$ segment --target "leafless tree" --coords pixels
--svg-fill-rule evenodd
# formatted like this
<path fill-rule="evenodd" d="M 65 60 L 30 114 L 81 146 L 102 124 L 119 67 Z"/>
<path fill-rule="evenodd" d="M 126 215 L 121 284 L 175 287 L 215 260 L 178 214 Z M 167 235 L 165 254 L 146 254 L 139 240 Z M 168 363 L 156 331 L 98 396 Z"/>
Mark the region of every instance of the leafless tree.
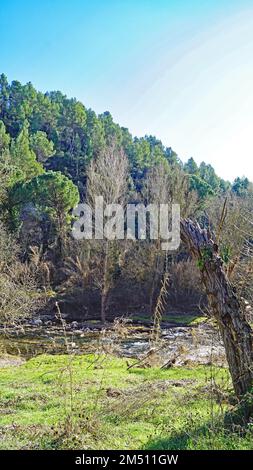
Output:
<path fill-rule="evenodd" d="M 43 300 L 43 295 L 39 290 L 36 281 L 36 277 L 28 265 L 28 264 L 19 262 L 19 248 L 11 236 L 6 231 L 2 224 L 0 226 L 0 321 L 4 323 L 8 324 L 28 316 L 36 310 Z"/>
<path fill-rule="evenodd" d="M 97 197 L 103 197 L 104 206 L 110 204 L 119 204 L 124 208 L 126 202 L 128 182 L 128 160 L 122 149 L 119 149 L 113 142 L 107 149 L 91 162 L 90 166 L 87 172 L 87 203 L 94 209 Z M 113 287 L 116 273 L 123 261 L 123 255 L 125 248 L 125 242 L 120 240 L 113 240 L 101 238 L 100 240 L 97 239 L 92 241 L 92 251 L 95 263 L 97 267 L 94 271 L 94 276 L 95 282 L 101 293 L 101 320 L 105 323 L 109 299 L 110 292 Z"/>
<path fill-rule="evenodd" d="M 170 167 L 165 163 L 151 169 L 147 176 L 143 190 L 143 198 L 148 201 L 149 204 L 166 204 L 171 205 L 174 203 L 180 204 L 181 215 L 184 217 L 195 214 L 198 208 L 198 199 L 196 193 L 190 190 L 187 176 L 177 167 Z M 155 310 L 156 302 L 159 297 L 158 291 L 163 287 L 163 275 L 168 276 L 165 272 L 168 268 L 166 261 L 167 253 L 161 250 L 161 239 L 159 234 L 158 239 L 150 243 L 149 248 L 152 252 L 152 273 L 153 273 L 150 290 L 150 315 L 153 315 Z"/>

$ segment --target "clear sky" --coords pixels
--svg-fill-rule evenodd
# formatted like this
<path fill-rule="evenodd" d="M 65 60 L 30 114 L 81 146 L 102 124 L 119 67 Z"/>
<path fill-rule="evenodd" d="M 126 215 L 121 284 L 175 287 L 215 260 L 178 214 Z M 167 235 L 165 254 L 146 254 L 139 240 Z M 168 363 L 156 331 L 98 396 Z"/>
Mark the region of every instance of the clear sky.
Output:
<path fill-rule="evenodd" d="M 213 165 L 220 176 L 229 179 L 244 175 L 253 180 L 253 0 L 67 0 L 0 0 L 0 72 L 4 72 L 10 80 L 17 79 L 23 82 L 31 81 L 41 91 L 60 89 L 69 96 L 74 96 L 99 113 L 108 110 L 113 114 L 114 120 L 138 136 L 149 134 L 156 135 L 164 144 L 172 147 L 184 161 L 192 155 L 199 163 L 203 160 Z"/>

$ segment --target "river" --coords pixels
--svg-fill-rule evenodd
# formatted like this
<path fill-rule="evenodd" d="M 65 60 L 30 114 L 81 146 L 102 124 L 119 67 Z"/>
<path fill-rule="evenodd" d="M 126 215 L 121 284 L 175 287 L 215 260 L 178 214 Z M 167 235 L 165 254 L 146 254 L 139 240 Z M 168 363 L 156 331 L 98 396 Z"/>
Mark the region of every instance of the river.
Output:
<path fill-rule="evenodd" d="M 62 354 L 66 353 L 77 354 L 84 354 L 97 352 L 115 354 L 122 357 L 133 357 L 139 360 L 146 357 L 151 352 L 159 357 L 160 364 L 169 365 L 205 364 L 212 363 L 219 365 L 225 365 L 225 353 L 216 328 L 208 323 L 204 323 L 194 327 L 184 326 L 174 326 L 162 328 L 160 340 L 157 344 L 152 344 L 150 340 L 150 326 L 144 325 L 122 324 L 108 326 L 104 329 L 95 323 L 90 327 L 74 322 L 70 324 L 66 324 L 64 328 L 61 324 L 41 325 L 32 324 L 18 325 L 7 328 L 0 328 L 0 356 L 18 357 L 25 360 L 40 354 Z"/>

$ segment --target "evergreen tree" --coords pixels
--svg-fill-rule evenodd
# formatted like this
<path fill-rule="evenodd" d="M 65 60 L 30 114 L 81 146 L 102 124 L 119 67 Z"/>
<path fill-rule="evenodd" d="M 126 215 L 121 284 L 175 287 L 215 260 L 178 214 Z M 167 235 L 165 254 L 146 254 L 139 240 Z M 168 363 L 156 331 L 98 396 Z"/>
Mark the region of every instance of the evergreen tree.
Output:
<path fill-rule="evenodd" d="M 55 151 L 54 150 L 54 145 L 52 141 L 48 140 L 46 133 L 42 131 L 37 131 L 36 133 L 31 135 L 30 138 L 30 146 L 31 148 L 34 152 L 37 158 L 37 162 L 43 163 L 50 157 L 54 155 Z"/>
<path fill-rule="evenodd" d="M 20 170 L 22 174 L 22 179 L 28 180 L 44 172 L 41 164 L 36 160 L 36 156 L 34 152 L 30 147 L 29 132 L 29 125 L 27 121 L 25 121 L 23 127 L 18 135 L 16 139 L 12 139 L 11 146 L 11 154 L 12 164 Z"/>
<path fill-rule="evenodd" d="M 184 167 L 184 171 L 189 174 L 193 175 L 197 175 L 199 171 L 198 168 L 198 167 L 194 159 L 191 156 L 191 159 L 190 157 L 186 163 L 185 163 Z"/>

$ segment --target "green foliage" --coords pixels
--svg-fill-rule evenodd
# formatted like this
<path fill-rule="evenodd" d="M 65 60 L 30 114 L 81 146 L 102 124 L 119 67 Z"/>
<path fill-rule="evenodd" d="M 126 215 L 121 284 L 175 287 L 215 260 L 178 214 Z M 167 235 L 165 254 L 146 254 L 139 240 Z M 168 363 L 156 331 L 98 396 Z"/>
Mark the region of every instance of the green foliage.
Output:
<path fill-rule="evenodd" d="M 246 196 L 250 188 L 250 181 L 245 177 L 239 178 L 241 177 L 237 177 L 234 181 L 232 185 L 232 192 L 236 194 L 238 196 L 242 197 Z"/>
<path fill-rule="evenodd" d="M 191 185 L 192 189 L 196 190 L 200 198 L 204 199 L 208 196 L 217 193 L 224 193 L 230 189 L 230 183 L 222 179 L 217 176 L 213 167 L 209 164 L 202 162 L 199 167 L 197 165 L 193 158 L 190 158 L 187 163 L 183 167 L 185 172 L 190 175 Z"/>
<path fill-rule="evenodd" d="M 8 225 L 11 230 L 17 230 L 20 226 L 20 216 L 24 207 L 28 204 L 35 208 L 37 215 L 48 217 L 51 222 L 52 228 L 54 228 L 55 235 L 60 245 L 65 236 L 66 230 L 71 221 L 70 211 L 79 202 L 79 193 L 77 188 L 71 180 L 59 172 L 54 172 L 48 171 L 31 179 L 27 182 L 23 180 L 19 181 L 10 188 L 8 195 L 7 207 L 9 208 L 7 220 Z"/>
<path fill-rule="evenodd" d="M 184 167 L 184 171 L 189 174 L 193 175 L 197 175 L 199 172 L 198 166 L 197 165 L 193 158 L 192 157 L 185 163 Z"/>
<path fill-rule="evenodd" d="M 197 193 L 199 208 L 212 195 L 227 192 L 230 188 L 230 184 L 219 178 L 212 167 L 202 162 L 199 167 L 192 157 L 184 166 L 170 146 L 166 148 L 156 137 L 147 135 L 141 138 L 133 138 L 129 131 L 114 122 L 110 113 L 106 112 L 97 116 L 94 111 L 85 108 L 83 104 L 73 98 L 69 99 L 59 91 L 50 92 L 44 94 L 35 90 L 31 83 L 23 85 L 16 80 L 9 84 L 6 76 L 2 74 L 0 78 L 0 169 L 1 191 L 0 198 L 5 200 L 8 192 L 8 201 L 5 205 L 5 210 L 9 210 L 12 219 L 17 214 L 16 203 L 20 206 L 21 202 L 26 199 L 28 189 L 26 183 L 43 174 L 47 170 L 45 177 L 38 179 L 44 190 L 36 189 L 36 205 L 41 199 L 41 204 L 47 212 L 53 213 L 53 201 L 47 205 L 45 201 L 50 199 L 51 185 L 49 191 L 45 188 L 44 181 L 48 183 L 52 181 L 51 171 L 65 175 L 78 188 L 81 199 L 85 198 L 86 192 L 87 170 L 90 161 L 99 157 L 112 143 L 126 154 L 129 161 L 129 190 L 135 199 L 137 193 L 142 194 L 145 178 L 150 171 L 161 166 L 172 175 L 170 180 L 175 180 L 177 173 L 188 176 L 187 188 Z M 247 178 L 236 178 L 231 190 L 241 197 L 250 190 L 251 186 Z M 59 198 L 53 198 L 56 206 L 60 207 L 61 189 L 56 175 Z M 19 187 L 24 189 L 24 194 L 15 199 Z M 177 185 L 170 181 L 172 189 Z M 31 186 L 35 190 L 34 181 Z"/>
<path fill-rule="evenodd" d="M 49 171 L 34 178 L 27 182 L 23 182 L 15 186 L 12 194 L 14 201 L 21 205 L 30 202 L 32 203 L 41 211 L 49 214 L 53 221 L 55 218 L 56 220 L 69 222 L 70 218 L 69 211 L 79 202 L 79 195 L 78 190 L 71 180 L 70 180 L 59 172 Z"/>
<path fill-rule="evenodd" d="M 1 74 L 0 77 L 0 119 L 4 121 L 7 117 L 8 104 L 9 96 L 9 86 L 7 78 L 4 74 Z"/>
<path fill-rule="evenodd" d="M 204 269 L 205 265 L 205 263 L 211 260 L 213 255 L 211 247 L 206 247 L 201 250 L 201 255 L 197 263 L 197 266 L 202 270 Z"/>
<path fill-rule="evenodd" d="M 10 141 L 10 137 L 8 133 L 7 134 L 5 126 L 3 122 L 4 121 L 0 121 L 0 154 L 9 148 Z"/>
<path fill-rule="evenodd" d="M 0 91 L 1 97 L 0 101 L 1 105 L 0 110 L 0 117 L 5 123 L 8 133 L 15 138 L 21 131 L 24 126 L 26 120 L 28 120 L 31 116 L 36 97 L 36 91 L 30 82 L 23 86 L 19 81 L 13 81 L 9 86 L 6 77 L 1 76 Z"/>
<path fill-rule="evenodd" d="M 30 147 L 29 132 L 29 125 L 27 121 L 25 121 L 23 127 L 17 137 L 17 138 L 12 140 L 10 149 L 12 164 L 18 169 L 19 169 L 22 175 L 22 180 L 28 180 L 38 175 L 43 173 L 43 168 L 41 164 L 36 160 L 36 156 L 34 152 Z"/>
<path fill-rule="evenodd" d="M 216 174 L 214 168 L 209 164 L 202 162 L 200 165 L 199 170 L 199 174 L 202 179 L 203 180 L 211 187 L 213 191 L 217 192 L 220 186 L 220 179 Z"/>
<path fill-rule="evenodd" d="M 225 180 L 221 178 L 220 181 L 220 191 L 221 193 L 225 193 L 229 191 L 231 188 L 231 184 L 230 182 Z"/>
<path fill-rule="evenodd" d="M 6 127 L 7 135 L 12 137 L 11 151 L 17 168 L 23 171 L 23 178 L 28 179 L 28 166 L 31 165 L 30 178 L 41 173 L 39 166 L 35 164 L 34 154 L 38 162 L 42 164 L 49 170 L 60 171 L 76 183 L 83 198 L 85 194 L 86 174 L 87 166 L 92 158 L 95 158 L 114 142 L 117 147 L 123 149 L 129 159 L 131 176 L 135 189 L 139 192 L 142 188 L 142 181 L 149 169 L 166 162 L 169 166 L 181 168 L 186 174 L 190 175 L 191 189 L 196 191 L 202 200 L 216 192 L 226 192 L 229 188 L 229 183 L 219 178 L 212 167 L 202 162 L 199 168 L 192 157 L 183 165 L 171 147 L 165 148 L 161 141 L 152 136 L 146 136 L 142 138 L 133 138 L 127 129 L 122 127 L 113 121 L 111 114 L 107 111 L 97 116 L 92 110 L 88 110 L 76 99 L 70 99 L 58 91 L 51 92 L 44 94 L 35 90 L 31 83 L 24 85 L 15 80 L 10 85 L 3 73 L 0 77 L 0 118 Z M 242 195 L 242 191 L 235 182 L 233 190 Z"/>
<path fill-rule="evenodd" d="M 95 112 L 90 109 L 87 112 L 86 129 L 85 133 L 86 147 L 85 152 L 87 157 L 87 161 L 91 161 L 92 157 L 97 157 L 101 151 L 105 150 L 106 145 L 105 134 L 103 124 L 100 119 L 96 116 Z"/>
<path fill-rule="evenodd" d="M 230 246 L 225 244 L 223 244 L 220 249 L 220 255 L 225 264 L 228 264 L 231 259 L 232 255 L 232 251 Z"/>
<path fill-rule="evenodd" d="M 6 131 L 4 123 L 0 120 L 0 204 L 4 204 L 6 201 L 8 191 L 16 182 L 24 177 L 24 174 L 21 168 L 18 167 L 11 157 L 10 148 L 10 144 L 11 140 L 9 135 Z"/>
<path fill-rule="evenodd" d="M 196 191 L 200 199 L 204 200 L 205 199 L 209 196 L 215 195 L 214 194 L 214 192 L 211 186 L 199 176 L 194 174 L 190 174 L 189 176 L 190 184 L 190 189 Z"/>
<path fill-rule="evenodd" d="M 121 145 L 122 135 L 120 126 L 114 122 L 111 114 L 107 111 L 102 114 L 99 115 L 99 118 L 102 124 L 102 125 L 104 132 L 106 142 L 107 146 L 111 144 L 112 140 L 118 144 L 119 145 Z"/>
<path fill-rule="evenodd" d="M 43 163 L 50 157 L 54 155 L 55 151 L 54 150 L 54 146 L 53 142 L 48 140 L 47 135 L 45 132 L 41 131 L 37 131 L 36 133 L 31 135 L 30 138 L 30 146 L 31 148 L 34 152 L 37 158 L 38 162 Z"/>

